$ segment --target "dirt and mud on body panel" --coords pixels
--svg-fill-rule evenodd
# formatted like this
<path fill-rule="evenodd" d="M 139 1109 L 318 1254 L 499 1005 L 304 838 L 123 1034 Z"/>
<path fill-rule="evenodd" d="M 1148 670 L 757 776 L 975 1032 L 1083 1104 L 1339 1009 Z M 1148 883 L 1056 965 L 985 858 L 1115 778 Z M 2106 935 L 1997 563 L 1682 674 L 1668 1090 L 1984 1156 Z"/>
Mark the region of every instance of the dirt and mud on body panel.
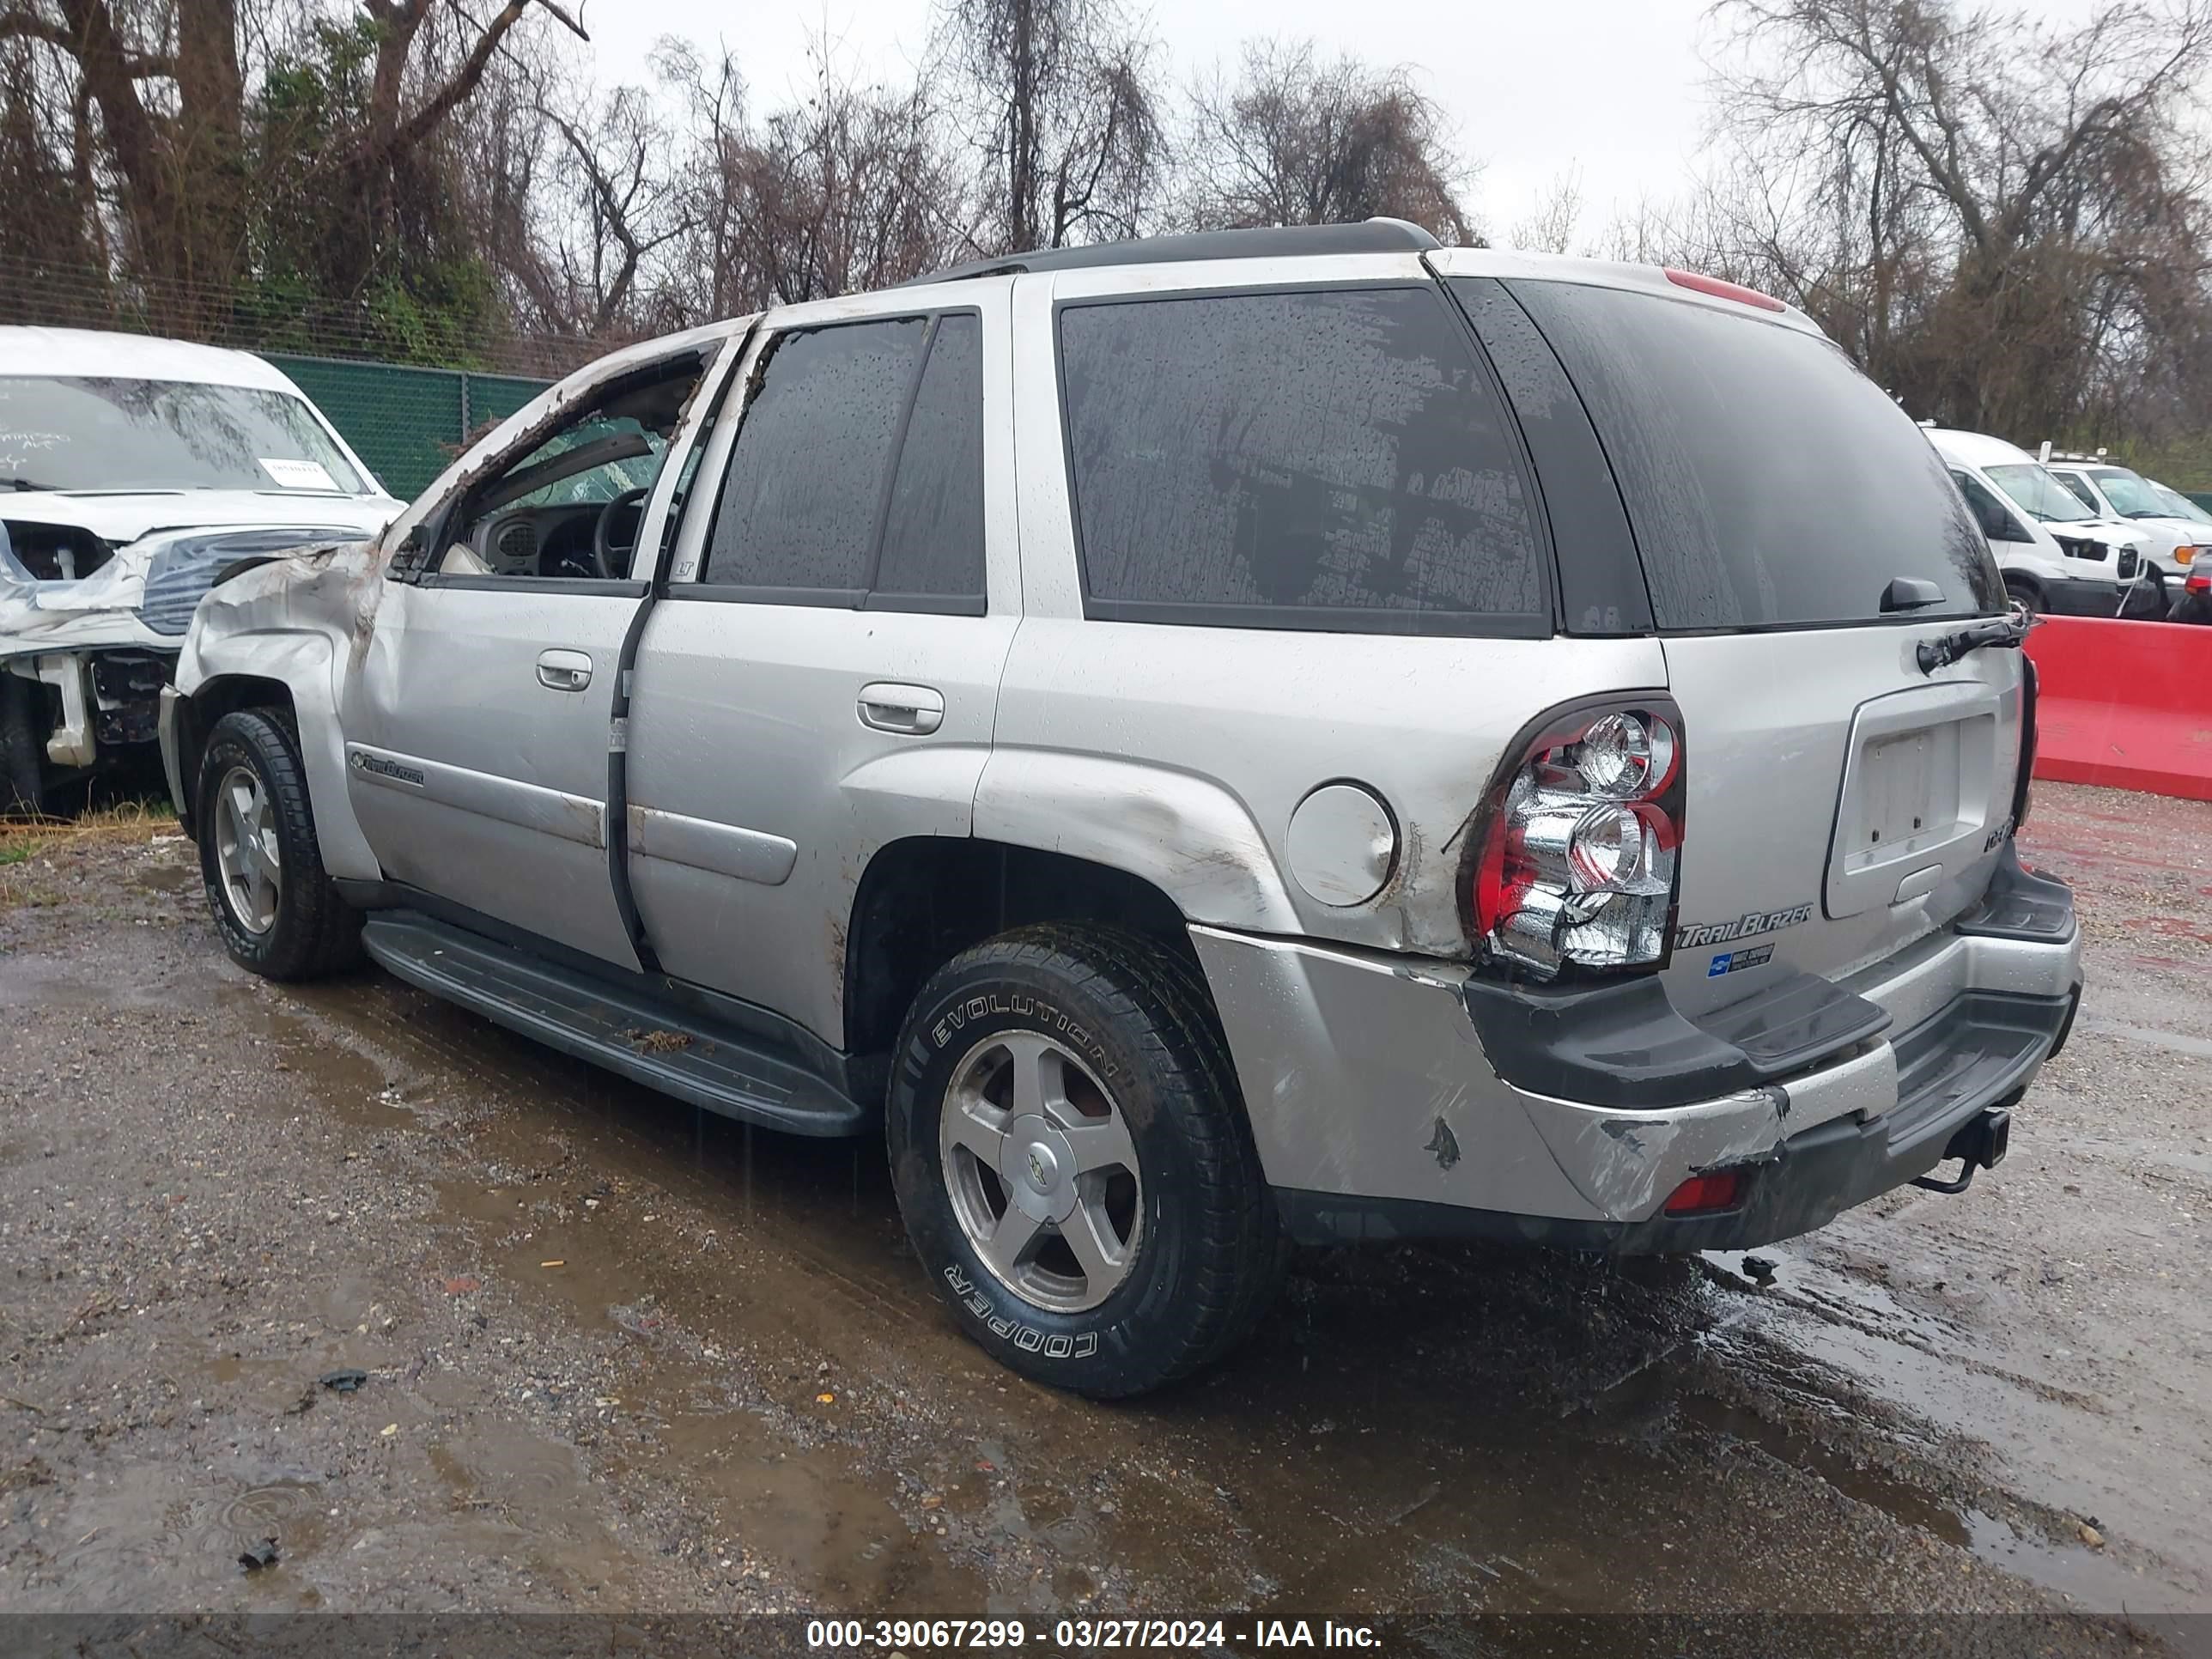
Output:
<path fill-rule="evenodd" d="M 1514 280 L 1506 285 L 1553 348 L 1588 410 L 1627 508 L 1684 729 L 1687 789 L 1668 992 L 1686 1013 L 1735 1003 L 1795 970 L 1836 981 L 1886 959 L 1968 908 L 1984 890 L 2007 836 L 2021 750 L 2023 665 L 2017 650 L 1984 647 L 1924 670 L 1918 647 L 2001 614 L 2006 602 L 1997 568 L 1940 459 L 1914 422 L 1823 337 L 1758 310 L 1583 284 Z"/>

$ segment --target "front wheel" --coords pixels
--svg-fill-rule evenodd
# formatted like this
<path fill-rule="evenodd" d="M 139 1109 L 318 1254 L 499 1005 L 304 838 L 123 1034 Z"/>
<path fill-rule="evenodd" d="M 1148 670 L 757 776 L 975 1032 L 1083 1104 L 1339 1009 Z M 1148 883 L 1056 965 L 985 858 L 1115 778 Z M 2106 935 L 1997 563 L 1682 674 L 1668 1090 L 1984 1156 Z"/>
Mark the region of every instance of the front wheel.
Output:
<path fill-rule="evenodd" d="M 2046 607 L 2040 588 L 2028 582 L 2008 580 L 2005 585 L 2008 597 L 2013 603 L 2018 605 L 2031 617 L 2045 614 Z"/>
<path fill-rule="evenodd" d="M 1103 927 L 1055 926 L 1017 929 L 957 956 L 922 988 L 902 1030 L 888 1105 L 887 1137 L 897 1199 L 915 1252 L 968 1334 L 1014 1370 L 1098 1398 L 1141 1394 L 1208 1364 L 1247 1334 L 1273 1298 L 1287 1249 L 1243 1111 L 1231 1062 L 1194 967 L 1154 941 Z"/>
<path fill-rule="evenodd" d="M 361 915 L 346 905 L 321 866 L 308 788 L 295 737 L 271 713 L 258 709 L 233 712 L 216 721 L 203 756 L 195 800 L 201 867 L 214 921 L 232 959 L 258 975 L 277 981 L 308 981 L 349 966 L 359 959 Z"/>

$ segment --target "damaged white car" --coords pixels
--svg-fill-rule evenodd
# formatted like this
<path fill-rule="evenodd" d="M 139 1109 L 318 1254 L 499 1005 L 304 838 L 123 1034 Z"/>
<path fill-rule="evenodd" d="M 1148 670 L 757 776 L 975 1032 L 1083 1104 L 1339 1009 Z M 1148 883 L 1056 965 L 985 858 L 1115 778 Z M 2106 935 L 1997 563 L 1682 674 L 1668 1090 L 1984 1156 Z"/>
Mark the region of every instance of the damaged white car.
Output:
<path fill-rule="evenodd" d="M 402 510 L 297 386 L 267 362 L 245 353 L 140 337 L 80 331 L 0 327 L 0 812 L 39 812 L 68 783 L 137 754 L 151 759 L 159 702 L 198 602 L 222 570 L 304 544 L 370 537 Z"/>

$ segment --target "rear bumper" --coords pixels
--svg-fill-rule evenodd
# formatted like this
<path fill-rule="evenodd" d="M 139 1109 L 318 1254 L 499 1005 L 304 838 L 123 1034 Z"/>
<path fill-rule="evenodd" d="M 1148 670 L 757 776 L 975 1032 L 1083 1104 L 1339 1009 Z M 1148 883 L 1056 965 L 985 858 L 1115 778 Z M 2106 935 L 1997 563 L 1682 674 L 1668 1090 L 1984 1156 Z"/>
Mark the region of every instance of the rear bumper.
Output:
<path fill-rule="evenodd" d="M 1468 1013 L 1467 969 L 1195 927 L 1191 930 L 1226 1028 L 1265 1170 L 1291 1232 L 1306 1241 L 1474 1235 L 1623 1255 L 1748 1246 L 1800 1234 L 1942 1164 L 1954 1136 L 1990 1108 L 2014 1101 L 2066 1036 L 2080 994 L 2080 938 L 2062 887 L 2000 883 L 1975 915 L 1835 991 L 1834 1000 L 1887 1018 L 1831 1021 L 1839 1048 L 1809 1061 L 1789 1044 L 1742 1058 L 1751 1073 L 1711 1095 L 1648 1106 L 1595 1102 L 1540 1080 L 1592 1076 L 1588 1053 L 1492 1054 Z M 1668 1196 L 1691 1176 L 1729 1168 L 1746 1172 L 1745 1196 L 1735 1210 L 1686 1218 L 1661 1214 Z M 1669 1057 L 1653 1048 L 1638 1058 L 1661 1070 Z"/>

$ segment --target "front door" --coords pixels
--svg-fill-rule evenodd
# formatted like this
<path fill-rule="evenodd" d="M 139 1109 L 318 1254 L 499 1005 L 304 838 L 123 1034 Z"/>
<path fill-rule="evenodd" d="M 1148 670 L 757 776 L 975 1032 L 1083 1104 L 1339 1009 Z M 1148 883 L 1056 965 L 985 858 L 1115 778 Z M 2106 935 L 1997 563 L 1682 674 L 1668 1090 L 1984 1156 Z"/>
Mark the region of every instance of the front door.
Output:
<path fill-rule="evenodd" d="M 638 966 L 610 880 L 605 817 L 611 708 L 623 643 L 647 589 L 629 574 L 638 531 L 684 405 L 703 373 L 711 347 L 695 346 L 574 398 L 574 413 L 555 430 L 524 440 L 503 465 L 494 462 L 447 511 L 426 522 L 433 532 L 422 569 L 386 581 L 363 664 L 349 678 L 345 721 L 349 791 L 360 823 L 388 879 L 617 965 Z"/>
<path fill-rule="evenodd" d="M 969 284 L 961 306 L 918 313 L 896 295 L 780 313 L 732 380 L 752 391 L 743 411 L 718 420 L 674 552 L 670 590 L 647 622 L 637 659 L 629 772 L 632 885 L 647 934 L 666 971 L 781 1013 L 842 1048 L 846 937 L 856 886 L 872 856 L 891 837 L 970 833 L 974 792 L 991 742 L 998 684 L 1017 621 L 1007 280 Z"/>

